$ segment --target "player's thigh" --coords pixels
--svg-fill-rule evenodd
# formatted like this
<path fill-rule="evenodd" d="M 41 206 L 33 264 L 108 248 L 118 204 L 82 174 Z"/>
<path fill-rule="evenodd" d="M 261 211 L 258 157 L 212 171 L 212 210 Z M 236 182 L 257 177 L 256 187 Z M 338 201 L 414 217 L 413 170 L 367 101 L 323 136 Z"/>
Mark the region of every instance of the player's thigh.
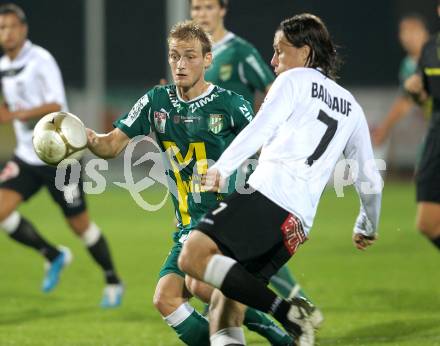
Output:
<path fill-rule="evenodd" d="M 19 205 L 22 201 L 22 195 L 17 192 L 16 191 L 4 188 L 0 188 L 0 222 L 4 220 L 15 210 L 16 210 Z"/>
<path fill-rule="evenodd" d="M 181 252 L 182 247 L 182 243 L 176 240 L 176 241 L 168 254 L 159 272 L 159 278 L 153 298 L 153 303 L 164 317 L 172 312 L 191 296 L 185 285 L 185 273 L 180 270 L 177 265 L 178 258 Z"/>
<path fill-rule="evenodd" d="M 185 273 L 181 270 L 179 269 L 178 264 L 178 259 L 181 253 L 182 249 L 182 243 L 177 240 L 175 242 L 173 246 L 166 257 L 166 258 L 160 269 L 159 274 L 159 278 L 161 278 L 169 274 L 174 274 L 181 277 L 183 280 L 185 277 Z"/>
<path fill-rule="evenodd" d="M 40 172 L 42 181 L 47 188 L 53 200 L 60 208 L 67 219 L 77 216 L 85 212 L 87 208 L 83 186 L 83 181 L 81 176 L 78 181 L 74 181 L 70 182 L 70 170 L 67 170 L 67 184 L 57 183 L 56 181 L 57 169 L 46 165 L 45 169 Z M 79 227 L 77 231 L 82 231 Z M 78 223 L 78 227 L 82 226 Z M 77 225 L 75 223 L 72 227 Z"/>
<path fill-rule="evenodd" d="M 257 191 L 249 195 L 241 195 L 234 193 L 219 204 L 224 208 L 215 210 L 207 214 L 197 227 L 202 232 L 214 240 L 222 253 L 237 260 L 250 272 L 258 276 L 261 274 L 265 281 L 278 270 L 293 254 L 299 245 L 306 240 L 301 222 L 298 218 L 274 203 Z M 272 263 L 270 267 L 266 265 Z"/>
<path fill-rule="evenodd" d="M 440 131 L 431 129 L 426 138 L 421 159 L 416 174 L 416 183 L 417 201 L 418 203 L 431 202 L 440 204 Z M 430 209 L 429 207 L 424 209 Z"/>
<path fill-rule="evenodd" d="M 430 237 L 435 237 L 440 236 L 440 203 L 430 202 L 419 202 L 417 206 L 417 216 L 416 220 L 417 224 L 417 228 L 423 232 Z"/>
<path fill-rule="evenodd" d="M 40 188 L 42 184 L 36 173 L 40 166 L 32 166 L 25 163 L 18 158 L 14 157 L 13 159 L 7 162 L 7 163 L 0 173 L 0 188 L 1 192 L 0 201 L 0 220 L 2 220 L 11 214 L 10 213 L 16 209 L 21 202 L 26 200 L 33 196 Z"/>
<path fill-rule="evenodd" d="M 190 234 L 188 239 L 185 242 L 183 246 L 182 252 L 178 259 L 179 268 L 189 274 L 195 277 L 200 277 L 202 276 L 212 255 L 221 253 L 215 241 L 210 236 L 199 231 L 195 230 Z"/>

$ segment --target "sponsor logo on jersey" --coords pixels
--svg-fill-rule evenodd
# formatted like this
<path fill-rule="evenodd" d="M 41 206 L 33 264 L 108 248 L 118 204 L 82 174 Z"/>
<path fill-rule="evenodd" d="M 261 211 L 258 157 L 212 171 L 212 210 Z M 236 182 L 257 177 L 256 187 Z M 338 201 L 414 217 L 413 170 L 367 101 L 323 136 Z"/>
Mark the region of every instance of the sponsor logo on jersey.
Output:
<path fill-rule="evenodd" d="M 166 120 L 167 120 L 168 115 L 162 108 L 161 111 L 155 111 L 154 112 L 154 124 L 157 131 L 161 133 L 165 133 Z"/>
<path fill-rule="evenodd" d="M 193 102 L 194 103 L 189 104 L 189 108 L 192 113 L 194 113 L 197 109 L 202 107 L 211 102 L 215 99 L 219 97 L 218 93 L 214 92 L 211 93 L 211 94 L 203 98 Z"/>
<path fill-rule="evenodd" d="M 231 64 L 226 64 L 228 65 L 222 65 L 220 66 L 219 75 L 220 80 L 225 81 L 229 80 L 231 78 L 232 74 L 233 68 Z"/>
<path fill-rule="evenodd" d="M 224 118 L 222 114 L 210 114 L 209 118 L 209 122 L 208 124 L 209 130 L 215 134 L 218 134 L 223 128 L 223 118 Z"/>
<path fill-rule="evenodd" d="M 182 106 L 179 100 L 178 100 L 176 92 L 170 88 L 166 88 L 167 93 L 169 97 L 169 99 L 176 111 L 179 112 L 182 110 Z"/>
<path fill-rule="evenodd" d="M 139 116 L 141 112 L 144 107 L 149 101 L 147 94 L 146 94 L 140 98 L 132 108 L 127 116 L 127 118 L 122 120 L 121 122 L 126 125 L 126 126 L 131 127 L 132 125 L 136 120 Z"/>

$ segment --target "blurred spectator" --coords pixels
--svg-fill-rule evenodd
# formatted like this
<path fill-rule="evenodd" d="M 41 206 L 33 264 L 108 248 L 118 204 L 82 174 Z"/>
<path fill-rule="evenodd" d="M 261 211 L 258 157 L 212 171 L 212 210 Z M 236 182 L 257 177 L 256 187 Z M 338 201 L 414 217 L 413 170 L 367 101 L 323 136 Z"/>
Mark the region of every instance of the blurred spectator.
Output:
<path fill-rule="evenodd" d="M 403 85 L 404 81 L 410 76 L 416 72 L 417 67 L 417 63 L 420 57 L 423 46 L 429 38 L 429 32 L 425 21 L 419 14 L 412 14 L 404 17 L 400 20 L 399 27 L 399 40 L 407 55 L 401 62 L 399 70 L 399 79 L 401 91 L 395 100 L 384 120 L 373 130 L 372 137 L 374 146 L 380 146 L 386 141 L 395 125 L 407 115 L 411 113 L 410 110 L 414 107 L 414 103 L 408 93 L 404 90 Z M 429 102 L 424 103 L 424 111 L 427 116 L 429 113 Z"/>

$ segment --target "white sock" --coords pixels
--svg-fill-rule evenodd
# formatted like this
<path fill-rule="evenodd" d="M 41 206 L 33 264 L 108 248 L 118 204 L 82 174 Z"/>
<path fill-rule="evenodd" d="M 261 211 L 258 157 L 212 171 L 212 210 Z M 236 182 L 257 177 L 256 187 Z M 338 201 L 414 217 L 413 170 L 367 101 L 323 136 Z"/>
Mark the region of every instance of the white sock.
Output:
<path fill-rule="evenodd" d="M 217 288 L 221 288 L 223 282 L 227 274 L 233 265 L 238 262 L 231 258 L 221 255 L 215 254 L 209 261 L 205 271 L 203 281 Z"/>
<path fill-rule="evenodd" d="M 181 304 L 174 312 L 163 318 L 170 327 L 175 327 L 177 326 L 184 321 L 193 313 L 194 309 L 188 302 L 184 302 L 186 303 Z"/>
<path fill-rule="evenodd" d="M 15 232 L 20 224 L 21 218 L 20 214 L 16 211 L 13 211 L 6 219 L 0 222 L 0 226 L 6 233 L 11 234 Z"/>
<path fill-rule="evenodd" d="M 242 327 L 230 327 L 221 330 L 214 334 L 210 338 L 211 346 L 224 346 L 229 344 L 233 344 L 246 345 L 244 333 Z"/>
<path fill-rule="evenodd" d="M 81 236 L 82 239 L 84 243 L 87 247 L 90 247 L 96 244 L 99 239 L 101 235 L 100 229 L 98 227 L 95 223 L 91 222 L 88 228 Z"/>

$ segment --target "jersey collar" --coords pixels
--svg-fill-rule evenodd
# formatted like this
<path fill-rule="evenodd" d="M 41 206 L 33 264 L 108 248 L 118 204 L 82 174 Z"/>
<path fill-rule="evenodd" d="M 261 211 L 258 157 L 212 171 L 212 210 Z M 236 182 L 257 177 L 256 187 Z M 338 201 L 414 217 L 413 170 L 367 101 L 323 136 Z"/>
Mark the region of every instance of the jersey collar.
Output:
<path fill-rule="evenodd" d="M 22 48 L 17 56 L 14 60 L 10 60 L 8 56 L 7 58 L 10 63 L 19 63 L 27 54 L 31 49 L 32 45 L 31 41 L 30 40 L 26 40 Z"/>
<path fill-rule="evenodd" d="M 236 35 L 235 34 L 231 32 L 227 32 L 227 33 L 222 39 L 217 42 L 213 44 L 212 49 L 214 54 L 221 46 L 222 46 L 226 44 L 229 40 L 233 39 Z"/>
<path fill-rule="evenodd" d="M 210 84 L 206 91 L 200 95 L 190 100 L 186 101 L 184 100 L 180 97 L 178 88 L 176 86 L 176 90 L 177 98 L 178 98 L 180 102 L 187 104 L 194 102 L 202 98 L 207 96 L 214 90 L 215 86 L 216 85 Z"/>

